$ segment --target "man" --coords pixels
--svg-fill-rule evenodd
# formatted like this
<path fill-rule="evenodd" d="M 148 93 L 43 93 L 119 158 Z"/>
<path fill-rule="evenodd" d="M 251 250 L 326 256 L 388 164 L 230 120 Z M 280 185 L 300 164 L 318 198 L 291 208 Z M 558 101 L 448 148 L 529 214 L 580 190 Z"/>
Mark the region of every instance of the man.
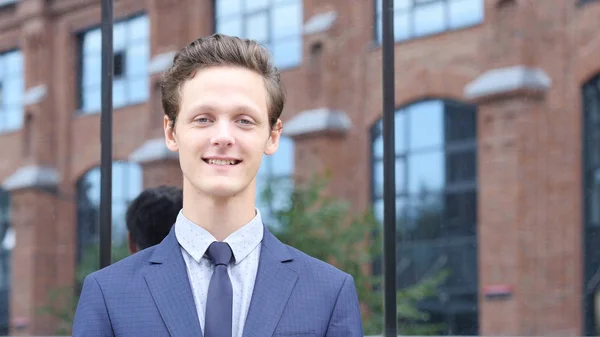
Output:
<path fill-rule="evenodd" d="M 178 213 L 183 208 L 182 197 L 182 189 L 165 185 L 146 189 L 133 200 L 128 207 L 126 214 L 126 222 L 128 233 L 129 250 L 131 254 L 158 244 L 167 236 L 171 228 L 175 223 Z"/>
<path fill-rule="evenodd" d="M 90 275 L 85 280 L 73 328 L 73 336 L 202 336 L 206 337 L 325 336 L 363 336 L 357 292 L 351 276 L 278 241 L 262 223 L 260 213 L 255 207 L 256 177 L 263 155 L 271 155 L 276 152 L 282 128 L 280 117 L 284 106 L 285 97 L 280 79 L 267 51 L 255 42 L 217 34 L 194 41 L 175 56 L 171 68 L 166 71 L 161 85 L 166 145 L 172 151 L 178 152 L 183 176 L 183 207 L 172 230 L 163 242 Z"/>

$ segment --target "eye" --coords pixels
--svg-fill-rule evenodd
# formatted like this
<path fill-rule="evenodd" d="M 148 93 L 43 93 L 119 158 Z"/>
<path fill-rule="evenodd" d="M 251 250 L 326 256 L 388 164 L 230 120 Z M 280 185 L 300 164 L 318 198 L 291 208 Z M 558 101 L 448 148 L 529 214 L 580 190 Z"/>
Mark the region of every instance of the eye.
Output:
<path fill-rule="evenodd" d="M 238 121 L 243 125 L 252 125 L 254 124 L 253 121 L 247 118 L 242 118 Z"/>
<path fill-rule="evenodd" d="M 194 121 L 198 123 L 207 123 L 211 121 L 206 117 L 200 117 L 194 120 Z"/>

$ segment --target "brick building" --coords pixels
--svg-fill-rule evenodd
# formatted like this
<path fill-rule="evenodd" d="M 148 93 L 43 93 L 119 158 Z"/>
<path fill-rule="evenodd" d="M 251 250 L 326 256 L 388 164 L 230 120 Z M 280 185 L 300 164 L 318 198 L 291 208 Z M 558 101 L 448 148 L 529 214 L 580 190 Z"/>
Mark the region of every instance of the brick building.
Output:
<path fill-rule="evenodd" d="M 600 0 L 540 0 L 396 0 L 396 161 L 399 224 L 398 287 L 411 285 L 441 267 L 452 271 L 438 298 L 422 304 L 434 321 L 446 322 L 446 334 L 517 335 L 598 335 L 599 310 L 594 311 L 594 299 L 600 291 L 600 234 L 600 153 L 596 144 L 600 137 Z M 114 240 L 122 240 L 124 234 L 123 213 L 127 203 L 144 187 L 182 183 L 177 159 L 164 148 L 157 80 L 177 50 L 196 37 L 220 32 L 254 38 L 270 47 L 290 95 L 284 113 L 285 140 L 279 152 L 261 167 L 260 181 L 273 178 L 301 181 L 313 172 L 332 171 L 330 193 L 351 200 L 356 210 L 374 206 L 377 215 L 382 211 L 381 75 L 380 16 L 376 0 L 119 0 L 115 2 L 114 157 Z M 0 334 L 53 334 L 54 320 L 37 312 L 53 287 L 72 286 L 85 247 L 97 241 L 100 147 L 100 1 L 87 0 L 0 0 L 0 257 Z M 497 289 L 509 291 L 502 299 L 490 295 Z M 259 203 L 267 218 L 274 205 Z"/>

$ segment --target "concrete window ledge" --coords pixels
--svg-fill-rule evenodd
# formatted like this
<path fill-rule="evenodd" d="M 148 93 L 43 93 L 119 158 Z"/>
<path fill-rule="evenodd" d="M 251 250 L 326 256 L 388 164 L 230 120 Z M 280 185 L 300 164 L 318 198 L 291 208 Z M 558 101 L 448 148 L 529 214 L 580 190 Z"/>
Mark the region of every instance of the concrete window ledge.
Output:
<path fill-rule="evenodd" d="M 319 109 L 309 110 L 301 112 L 285 123 L 282 132 L 284 136 L 293 137 L 318 134 L 344 134 L 351 128 L 352 124 L 350 119 L 345 112 L 335 111 L 325 108 L 321 108 Z"/>
<path fill-rule="evenodd" d="M 45 189 L 57 187 L 60 181 L 59 173 L 53 167 L 27 166 L 17 170 L 14 174 L 9 177 L 3 182 L 2 187 L 8 191 L 12 191 L 20 189 L 33 188 L 43 188 Z"/>
<path fill-rule="evenodd" d="M 25 93 L 23 99 L 23 103 L 25 106 L 37 104 L 41 102 L 45 97 L 47 93 L 47 89 L 46 85 L 39 85 L 29 88 Z"/>
<path fill-rule="evenodd" d="M 166 146 L 164 138 L 156 138 L 147 141 L 130 155 L 129 158 L 132 162 L 145 163 L 156 161 L 174 159 L 178 159 L 178 153 L 173 152 L 169 150 Z"/>
<path fill-rule="evenodd" d="M 334 23 L 337 17 L 337 11 L 327 11 L 329 12 L 320 13 L 313 15 L 304 25 L 303 30 L 305 35 L 308 35 L 320 33 L 328 31 Z"/>
<path fill-rule="evenodd" d="M 474 100 L 481 100 L 501 96 L 511 95 L 521 93 L 536 95 L 541 95 L 547 92 L 551 87 L 552 81 L 546 72 L 539 68 L 528 67 L 521 65 L 489 70 L 465 86 L 464 91 L 464 95 L 467 99 Z"/>

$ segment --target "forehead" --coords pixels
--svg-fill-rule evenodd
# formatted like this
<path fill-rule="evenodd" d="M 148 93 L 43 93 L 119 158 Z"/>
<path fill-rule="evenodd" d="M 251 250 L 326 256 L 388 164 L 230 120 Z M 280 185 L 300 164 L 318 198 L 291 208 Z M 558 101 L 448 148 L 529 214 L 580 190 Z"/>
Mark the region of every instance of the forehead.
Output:
<path fill-rule="evenodd" d="M 199 70 L 194 77 L 184 83 L 181 89 L 181 113 L 192 113 L 197 110 L 208 107 L 219 112 L 226 112 L 236 110 L 244 110 L 253 111 L 260 114 L 267 114 L 267 90 L 262 76 L 250 70 L 239 67 L 219 66 Z"/>

